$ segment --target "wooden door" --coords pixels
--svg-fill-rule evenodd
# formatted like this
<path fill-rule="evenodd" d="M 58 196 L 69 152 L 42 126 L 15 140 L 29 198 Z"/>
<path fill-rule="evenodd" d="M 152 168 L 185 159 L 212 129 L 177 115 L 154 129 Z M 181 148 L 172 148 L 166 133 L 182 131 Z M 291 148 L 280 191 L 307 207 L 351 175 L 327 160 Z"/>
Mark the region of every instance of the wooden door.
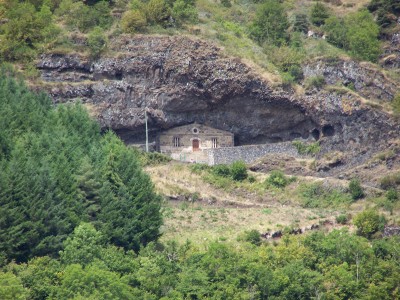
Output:
<path fill-rule="evenodd" d="M 199 140 L 197 139 L 193 139 L 192 142 L 192 150 L 195 151 L 199 151 Z"/>

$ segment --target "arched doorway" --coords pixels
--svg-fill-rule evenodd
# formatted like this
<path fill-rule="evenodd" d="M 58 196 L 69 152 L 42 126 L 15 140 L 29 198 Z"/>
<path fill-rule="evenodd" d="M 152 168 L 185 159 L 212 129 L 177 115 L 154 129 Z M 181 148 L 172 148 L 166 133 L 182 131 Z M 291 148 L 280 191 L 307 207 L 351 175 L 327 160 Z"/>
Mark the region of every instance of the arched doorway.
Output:
<path fill-rule="evenodd" d="M 195 151 L 199 151 L 199 140 L 197 139 L 193 139 L 192 142 L 192 150 Z"/>

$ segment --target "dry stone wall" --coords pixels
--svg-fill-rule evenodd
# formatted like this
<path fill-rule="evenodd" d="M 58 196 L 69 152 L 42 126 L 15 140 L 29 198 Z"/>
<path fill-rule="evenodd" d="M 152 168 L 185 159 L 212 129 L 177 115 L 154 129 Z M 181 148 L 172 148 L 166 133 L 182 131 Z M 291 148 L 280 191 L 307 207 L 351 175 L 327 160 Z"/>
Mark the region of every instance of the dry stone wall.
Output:
<path fill-rule="evenodd" d="M 208 165 L 229 164 L 235 161 L 241 160 L 247 163 L 251 163 L 264 156 L 268 154 L 280 154 L 284 153 L 294 157 L 300 157 L 303 155 L 299 155 L 297 150 L 291 142 L 283 142 L 281 143 L 263 144 L 232 147 L 221 148 L 205 150 L 208 155 Z"/>

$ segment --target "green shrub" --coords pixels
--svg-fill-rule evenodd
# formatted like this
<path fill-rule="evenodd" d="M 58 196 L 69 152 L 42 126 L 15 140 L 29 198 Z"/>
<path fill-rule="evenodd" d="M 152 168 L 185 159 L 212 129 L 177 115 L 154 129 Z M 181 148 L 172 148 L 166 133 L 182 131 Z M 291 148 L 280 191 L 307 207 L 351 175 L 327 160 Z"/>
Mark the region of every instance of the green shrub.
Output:
<path fill-rule="evenodd" d="M 175 1 L 172 8 L 172 12 L 171 16 L 175 21 L 178 26 L 182 25 L 184 23 L 196 23 L 198 20 L 198 14 L 195 6 L 191 5 L 186 1 L 182 0 L 179 0 Z"/>
<path fill-rule="evenodd" d="M 390 188 L 386 193 L 386 199 L 391 202 L 397 202 L 395 201 L 399 200 L 399 194 L 397 190 L 393 188 Z"/>
<path fill-rule="evenodd" d="M 336 222 L 343 225 L 347 224 L 348 220 L 348 216 L 344 214 L 340 214 L 342 215 L 338 215 L 336 218 Z"/>
<path fill-rule="evenodd" d="M 360 213 L 355 216 L 353 220 L 354 225 L 357 227 L 357 231 L 359 235 L 369 238 L 375 233 L 383 229 L 384 224 L 385 226 L 386 221 L 384 217 L 379 215 L 377 211 L 372 209 L 367 209 Z"/>
<path fill-rule="evenodd" d="M 220 3 L 221 1 L 221 5 L 228 8 L 232 6 L 231 1 L 229 0 L 221 0 Z"/>
<path fill-rule="evenodd" d="M 261 243 L 261 238 L 260 233 L 256 230 L 252 229 L 254 230 L 247 231 L 244 233 L 244 237 L 243 240 L 252 244 L 256 245 L 260 245 Z"/>
<path fill-rule="evenodd" d="M 210 170 L 210 167 L 208 165 L 204 164 L 195 163 L 190 166 L 190 170 L 194 173 L 199 174 L 203 171 L 208 170 Z"/>
<path fill-rule="evenodd" d="M 228 165 L 222 164 L 218 165 L 216 165 L 212 167 L 212 174 L 216 175 L 217 176 L 226 177 L 230 177 L 231 175 L 230 169 Z"/>
<path fill-rule="evenodd" d="M 88 35 L 88 45 L 90 52 L 91 57 L 94 58 L 98 58 L 102 52 L 106 49 L 108 42 L 108 40 L 102 28 L 100 27 L 95 27 Z"/>
<path fill-rule="evenodd" d="M 250 28 L 250 33 L 252 38 L 256 40 L 259 44 L 270 43 L 279 46 L 283 44 L 287 41 L 288 37 L 287 32 L 286 32 L 289 27 L 289 23 L 283 5 L 279 1 L 271 0 L 266 0 L 257 11 L 255 19 Z"/>
<path fill-rule="evenodd" d="M 1 31 L 0 58 L 7 61 L 32 61 L 37 54 L 37 50 L 43 43 L 53 41 L 59 33 L 59 29 L 54 24 L 52 18 L 52 14 L 49 7 L 45 5 L 41 7 L 40 11 L 36 11 L 35 7 L 30 2 L 22 2 L 20 3 L 16 1 L 14 4 L 9 6 L 1 17 L 5 18 L 9 21 L 0 26 Z"/>
<path fill-rule="evenodd" d="M 65 19 L 67 25 L 73 29 L 77 28 L 82 32 L 88 32 L 93 28 L 97 26 L 106 29 L 110 27 L 112 23 L 112 16 L 111 18 L 109 3 L 103 0 L 98 2 L 92 6 L 87 5 L 79 1 L 75 2 L 71 0 L 63 0 L 60 4 L 59 8 L 57 9 L 56 14 Z"/>
<path fill-rule="evenodd" d="M 308 19 L 307 15 L 303 14 L 296 14 L 295 16 L 295 20 L 293 26 L 293 31 L 301 32 L 303 33 L 307 33 L 310 25 Z"/>
<path fill-rule="evenodd" d="M 315 76 L 307 78 L 305 82 L 305 88 L 308 90 L 315 88 L 320 89 L 325 86 L 326 82 L 324 76 L 320 75 L 316 76 Z"/>
<path fill-rule="evenodd" d="M 329 17 L 329 12 L 326 6 L 323 4 L 319 2 L 318 2 L 312 7 L 311 11 L 311 15 L 310 19 L 313 24 L 317 26 L 321 26 L 321 25 L 325 24 L 325 20 Z"/>
<path fill-rule="evenodd" d="M 138 10 L 131 10 L 124 13 L 121 20 L 121 26 L 123 31 L 127 33 L 133 33 L 138 32 L 142 30 L 146 27 L 147 24 L 146 17 L 142 11 Z"/>
<path fill-rule="evenodd" d="M 320 208 L 337 207 L 341 207 L 346 206 L 353 202 L 353 201 L 350 195 L 339 190 L 334 188 L 329 187 L 325 187 L 320 183 L 312 183 L 310 184 L 301 184 L 299 187 L 299 192 L 301 199 L 301 206 L 308 208 Z"/>
<path fill-rule="evenodd" d="M 357 179 L 352 179 L 349 184 L 349 190 L 351 195 L 354 201 L 355 200 L 362 198 L 364 195 L 364 193 L 359 180 Z"/>
<path fill-rule="evenodd" d="M 164 0 L 150 0 L 144 7 L 144 11 L 146 18 L 147 22 L 151 25 L 159 24 L 160 25 L 165 25 L 168 21 L 168 19 L 170 15 L 170 9 L 167 4 Z"/>
<path fill-rule="evenodd" d="M 285 175 L 282 171 L 278 170 L 272 170 L 268 178 L 266 179 L 266 183 L 273 186 L 280 188 L 284 188 L 285 187 L 290 183 L 290 179 L 287 177 Z"/>
<path fill-rule="evenodd" d="M 237 161 L 233 163 L 230 168 L 230 172 L 233 180 L 238 181 L 242 181 L 247 178 L 248 174 L 247 173 L 247 169 L 246 164 L 242 161 Z"/>
<path fill-rule="evenodd" d="M 299 154 L 304 155 L 315 155 L 320 152 L 321 149 L 318 141 L 313 143 L 307 144 L 303 142 L 299 141 L 293 141 L 292 143 L 293 145 L 297 150 Z"/>
<path fill-rule="evenodd" d="M 137 150 L 140 156 L 140 159 L 142 166 L 157 165 L 165 164 L 171 161 L 173 159 L 172 158 L 163 154 L 156 152 L 146 152 Z"/>

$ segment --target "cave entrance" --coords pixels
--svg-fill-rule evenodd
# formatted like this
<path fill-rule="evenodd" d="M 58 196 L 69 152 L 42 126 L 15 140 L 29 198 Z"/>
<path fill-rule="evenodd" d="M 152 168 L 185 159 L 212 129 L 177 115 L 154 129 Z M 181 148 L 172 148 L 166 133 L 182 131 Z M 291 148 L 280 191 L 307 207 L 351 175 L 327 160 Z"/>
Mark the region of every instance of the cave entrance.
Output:
<path fill-rule="evenodd" d="M 199 144 L 200 144 L 198 139 L 193 139 L 192 142 L 192 150 L 195 151 L 199 151 Z"/>
<path fill-rule="evenodd" d="M 311 134 L 316 141 L 318 141 L 320 137 L 320 131 L 317 129 L 313 129 L 311 133 Z"/>
<path fill-rule="evenodd" d="M 333 136 L 335 133 L 334 127 L 331 125 L 325 125 L 324 127 L 323 125 L 322 132 L 324 136 Z"/>

